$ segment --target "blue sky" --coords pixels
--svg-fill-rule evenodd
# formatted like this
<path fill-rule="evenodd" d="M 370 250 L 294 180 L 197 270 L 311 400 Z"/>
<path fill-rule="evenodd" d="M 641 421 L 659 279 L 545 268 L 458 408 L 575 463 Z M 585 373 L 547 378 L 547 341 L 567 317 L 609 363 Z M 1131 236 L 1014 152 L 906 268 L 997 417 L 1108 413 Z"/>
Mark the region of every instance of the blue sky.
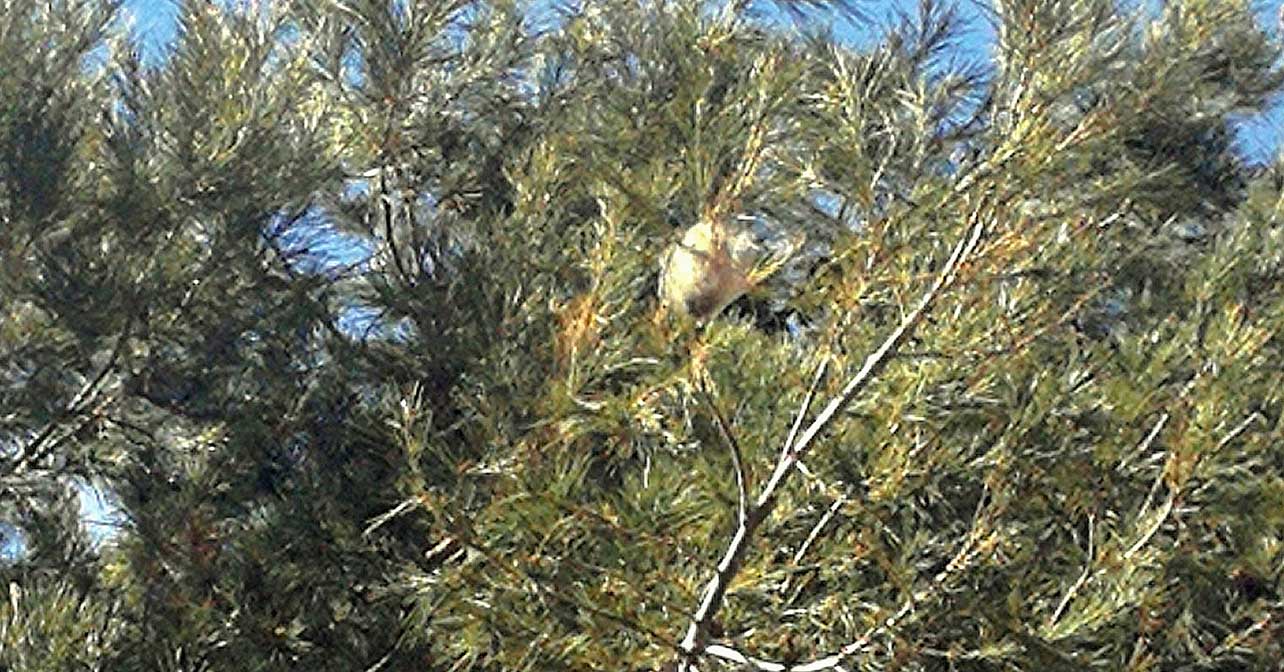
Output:
<path fill-rule="evenodd" d="M 131 23 L 131 28 L 142 43 L 145 55 L 150 60 L 154 60 L 162 54 L 165 46 L 174 40 L 177 28 L 176 22 L 178 11 L 177 3 L 171 0 L 126 0 L 124 4 L 124 14 Z"/>
<path fill-rule="evenodd" d="M 1268 161 L 1280 154 L 1282 138 L 1284 140 L 1284 96 L 1276 95 L 1273 105 L 1264 113 L 1241 121 L 1238 130 L 1238 141 L 1245 156 L 1254 161 Z M 1264 26 L 1277 40 L 1284 39 L 1284 14 L 1281 14 L 1281 0 L 1271 0 L 1257 2 L 1257 12 L 1260 25 Z"/>

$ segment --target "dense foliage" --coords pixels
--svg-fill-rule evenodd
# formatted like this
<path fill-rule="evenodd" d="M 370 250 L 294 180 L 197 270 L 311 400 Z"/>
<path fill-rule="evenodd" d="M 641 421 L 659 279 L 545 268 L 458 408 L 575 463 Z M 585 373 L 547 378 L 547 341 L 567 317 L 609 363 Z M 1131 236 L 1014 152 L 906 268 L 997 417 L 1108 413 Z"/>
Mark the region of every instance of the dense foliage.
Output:
<path fill-rule="evenodd" d="M 1284 165 L 1248 166 L 1234 151 L 1231 123 L 1264 107 L 1284 84 L 1277 36 L 1255 22 L 1248 0 L 1179 0 L 1131 5 L 1110 0 L 995 0 L 986 16 L 998 30 L 992 60 L 960 59 L 958 13 L 929 0 L 889 22 L 860 2 L 408 0 L 233 4 L 182 1 L 178 42 L 156 65 L 142 62 L 109 1 L 0 0 L 0 547 L 0 670 L 382 670 L 941 669 L 1269 670 L 1284 656 Z M 660 261 L 682 231 L 697 221 L 739 221 L 765 251 L 797 248 L 780 269 L 716 317 L 702 322 L 663 311 L 655 295 Z M 76 494 L 97 487 L 120 506 L 119 529 L 95 543 L 82 522 Z"/>

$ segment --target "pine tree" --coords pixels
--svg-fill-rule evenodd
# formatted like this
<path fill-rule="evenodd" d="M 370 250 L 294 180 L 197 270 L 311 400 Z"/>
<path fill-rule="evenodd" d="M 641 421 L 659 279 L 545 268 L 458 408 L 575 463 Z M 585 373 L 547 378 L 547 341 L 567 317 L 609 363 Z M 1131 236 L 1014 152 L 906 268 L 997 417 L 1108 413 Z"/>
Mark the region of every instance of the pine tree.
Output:
<path fill-rule="evenodd" d="M 999 35 L 992 63 L 959 61 L 955 42 L 966 25 L 955 7 L 928 0 L 886 24 L 854 2 L 401 0 L 239 5 L 182 2 L 178 40 L 160 64 L 144 65 L 105 3 L 0 1 L 0 312 L 0 528 L 19 540 L 0 568 L 0 670 L 134 670 L 1271 669 L 1284 654 L 1284 480 L 1281 476 L 1284 166 L 1246 167 L 1230 141 L 1236 116 L 1263 109 L 1284 84 L 1278 42 L 1254 23 L 1250 2 L 1189 0 L 1133 8 L 1108 0 L 996 0 L 989 15 Z M 696 317 L 666 309 L 656 291 L 663 263 L 700 226 L 741 231 L 770 266 L 731 305 Z M 80 525 L 74 492 L 93 484 L 117 498 L 124 523 L 96 546 Z M 845 42 L 834 20 L 871 34 L 868 45 Z"/>

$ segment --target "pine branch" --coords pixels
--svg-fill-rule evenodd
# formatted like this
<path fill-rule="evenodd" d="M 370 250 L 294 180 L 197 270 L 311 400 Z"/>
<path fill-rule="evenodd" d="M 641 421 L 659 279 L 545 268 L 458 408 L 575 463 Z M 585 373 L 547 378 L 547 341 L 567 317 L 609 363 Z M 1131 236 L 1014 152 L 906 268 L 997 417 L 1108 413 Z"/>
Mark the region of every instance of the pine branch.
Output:
<path fill-rule="evenodd" d="M 984 222 L 974 213 L 974 221 L 966 234 L 958 243 L 932 285 L 901 323 L 867 359 L 858 372 L 793 443 L 786 443 L 772 475 L 728 545 L 713 577 L 706 586 L 701 603 L 696 611 L 681 643 L 683 658 L 678 667 L 684 672 L 692 669 L 693 660 L 705 651 L 709 629 L 731 582 L 738 573 L 749 545 L 758 529 L 775 508 L 779 491 L 798 462 L 811 448 L 820 435 L 834 420 L 882 371 L 900 346 L 910 335 L 944 288 L 952 284 L 959 267 L 970 259 L 977 247 L 985 229 Z"/>
<path fill-rule="evenodd" d="M 786 664 L 763 660 L 742 653 L 721 643 L 710 644 L 705 650 L 707 654 L 744 665 L 763 672 L 821 672 L 825 670 L 845 671 L 842 662 L 867 649 L 878 635 L 894 628 L 913 612 L 915 608 L 940 595 L 948 588 L 947 583 L 978 558 L 978 542 L 989 521 L 984 515 L 985 509 L 990 502 L 983 496 L 977 506 L 970 528 L 950 562 L 919 590 L 914 591 L 904 599 L 897 611 L 886 617 L 837 652 L 808 662 L 793 664 Z"/>
<path fill-rule="evenodd" d="M 108 375 L 115 367 L 124 351 L 124 347 L 132 331 L 134 315 L 130 315 L 106 361 L 94 377 L 88 380 L 66 405 L 62 414 L 52 421 L 22 449 L 14 462 L 13 474 L 20 474 L 49 456 L 63 441 L 77 433 L 97 419 L 106 404 L 101 404 L 87 418 L 83 419 L 77 428 L 52 443 L 46 443 L 65 419 L 82 414 L 95 400 L 99 387 Z"/>

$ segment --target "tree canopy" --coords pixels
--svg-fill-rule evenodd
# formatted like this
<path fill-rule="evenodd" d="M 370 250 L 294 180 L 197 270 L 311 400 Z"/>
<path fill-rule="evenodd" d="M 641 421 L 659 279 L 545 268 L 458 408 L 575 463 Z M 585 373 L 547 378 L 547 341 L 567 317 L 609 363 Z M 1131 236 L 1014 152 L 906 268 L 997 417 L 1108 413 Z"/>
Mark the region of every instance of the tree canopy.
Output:
<path fill-rule="evenodd" d="M 994 0 L 983 11 L 998 37 L 991 58 L 957 49 L 967 22 L 950 3 L 924 0 L 889 19 L 856 0 L 409 0 L 180 4 L 178 39 L 159 63 L 145 63 L 119 20 L 120 2 L 0 0 L 0 548 L 0 670 L 1273 670 L 1284 653 L 1284 161 L 1249 165 L 1235 150 L 1233 124 L 1266 106 L 1284 87 L 1278 32 L 1256 23 L 1248 0 Z M 772 266 L 721 312 L 695 317 L 666 309 L 657 291 L 662 265 L 695 227 L 733 224 Z M 120 508 L 119 530 L 96 542 L 79 515 L 77 491 L 103 490 Z"/>

